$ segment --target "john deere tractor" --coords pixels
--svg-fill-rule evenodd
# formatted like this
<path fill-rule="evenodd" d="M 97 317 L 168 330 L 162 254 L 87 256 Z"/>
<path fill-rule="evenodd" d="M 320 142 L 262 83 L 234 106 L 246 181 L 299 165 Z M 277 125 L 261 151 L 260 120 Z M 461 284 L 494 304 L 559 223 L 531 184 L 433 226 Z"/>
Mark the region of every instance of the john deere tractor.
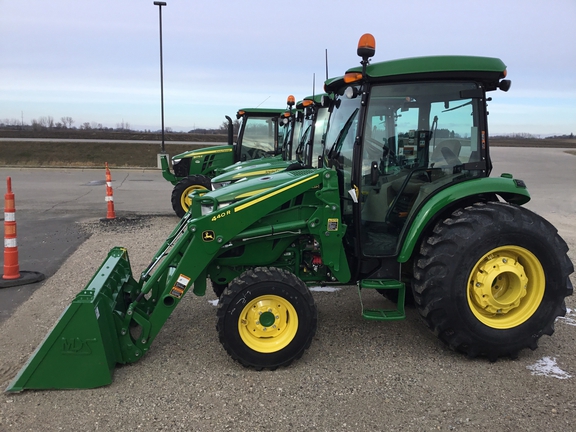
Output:
<path fill-rule="evenodd" d="M 362 66 L 349 69 L 343 77 L 327 82 L 326 91 L 335 95 L 321 168 L 285 171 L 244 181 L 204 194 L 193 192 L 191 209 L 182 219 L 137 281 L 132 275 L 126 249 L 115 247 L 85 289 L 81 291 L 7 390 L 94 387 L 111 383 L 114 365 L 141 360 L 173 311 L 190 289 L 196 296 L 205 294 L 208 279 L 225 287 L 218 304 L 216 332 L 226 352 L 243 365 L 258 369 L 283 367 L 302 356 L 312 342 L 317 328 L 317 308 L 308 286 L 322 284 L 353 286 L 361 294 L 365 289 L 397 294 L 395 307 L 361 311 L 365 319 L 386 321 L 403 319 L 407 287 L 422 318 L 445 344 L 469 357 L 484 356 L 493 361 L 502 356 L 516 357 L 523 348 L 535 349 L 540 336 L 553 334 L 555 318 L 565 314 L 565 298 L 574 291 L 568 277 L 574 269 L 567 255 L 567 246 L 550 223 L 521 206 L 531 198 L 523 181 L 508 174 L 492 179 L 487 119 L 487 93 L 510 88 L 504 63 L 497 58 L 453 56 L 411 58 L 368 64 L 376 49 L 373 36 L 363 35 L 358 48 Z"/>
<path fill-rule="evenodd" d="M 303 166 L 317 167 L 318 157 L 323 152 L 323 145 L 322 136 L 326 129 L 330 99 L 327 94 L 308 97 L 296 104 L 297 112 L 291 116 L 285 113 L 281 120 L 289 130 L 284 135 L 285 144 L 281 155 L 276 157 L 237 163 L 225 169 L 223 173 L 212 179 L 212 188 L 217 189 L 221 187 L 240 180 L 245 180 L 252 177 L 265 175 L 288 169 L 297 169 Z M 297 144 L 293 152 L 293 143 Z"/>
<path fill-rule="evenodd" d="M 225 168 L 239 161 L 245 161 L 262 158 L 281 153 L 281 144 L 284 139 L 285 128 L 278 128 L 278 118 L 286 111 L 283 109 L 247 108 L 238 111 L 236 117 L 241 120 L 237 141 L 233 144 L 232 121 L 228 116 L 229 128 L 228 145 L 211 147 L 188 151 L 172 157 L 173 174 L 170 169 L 167 157 L 162 155 L 161 161 L 163 177 L 174 185 L 171 200 L 172 206 L 177 216 L 182 217 L 189 208 L 190 202 L 188 195 L 195 190 L 211 189 L 211 179 L 222 172 Z M 293 97 L 288 102 L 289 107 L 294 104 Z"/>

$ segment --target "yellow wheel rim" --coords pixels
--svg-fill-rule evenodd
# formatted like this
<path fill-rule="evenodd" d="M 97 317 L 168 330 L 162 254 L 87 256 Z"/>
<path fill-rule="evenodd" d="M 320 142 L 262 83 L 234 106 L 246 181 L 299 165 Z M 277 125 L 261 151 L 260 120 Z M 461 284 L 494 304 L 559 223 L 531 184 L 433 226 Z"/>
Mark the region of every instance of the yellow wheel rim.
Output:
<path fill-rule="evenodd" d="M 192 200 L 189 196 L 193 191 L 198 190 L 206 190 L 205 186 L 199 185 L 192 185 L 185 189 L 185 190 L 181 195 L 181 204 L 182 208 L 186 211 L 188 211 L 191 205 Z"/>
<path fill-rule="evenodd" d="M 474 267 L 468 280 L 468 303 L 472 312 L 483 324 L 496 329 L 508 329 L 518 326 L 526 321 L 536 312 L 543 298 L 545 290 L 545 275 L 542 265 L 536 256 L 526 249 L 516 246 L 503 246 L 492 250 L 481 258 Z"/>
<path fill-rule="evenodd" d="M 241 339 L 248 347 L 255 351 L 262 353 L 271 353 L 276 352 L 286 347 L 294 338 L 298 329 L 298 317 L 296 311 L 290 302 L 281 297 L 273 295 L 265 295 L 256 298 L 250 302 L 243 308 L 238 321 L 238 328 Z"/>

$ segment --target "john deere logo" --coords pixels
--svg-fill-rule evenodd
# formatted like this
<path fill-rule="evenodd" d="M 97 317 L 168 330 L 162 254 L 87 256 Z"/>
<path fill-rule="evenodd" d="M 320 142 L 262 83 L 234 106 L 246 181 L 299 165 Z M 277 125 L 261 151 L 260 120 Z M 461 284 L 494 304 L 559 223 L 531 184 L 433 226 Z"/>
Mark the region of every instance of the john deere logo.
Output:
<path fill-rule="evenodd" d="M 215 239 L 215 235 L 214 231 L 210 230 L 209 230 L 202 232 L 202 237 L 203 241 L 208 242 L 212 241 Z"/>

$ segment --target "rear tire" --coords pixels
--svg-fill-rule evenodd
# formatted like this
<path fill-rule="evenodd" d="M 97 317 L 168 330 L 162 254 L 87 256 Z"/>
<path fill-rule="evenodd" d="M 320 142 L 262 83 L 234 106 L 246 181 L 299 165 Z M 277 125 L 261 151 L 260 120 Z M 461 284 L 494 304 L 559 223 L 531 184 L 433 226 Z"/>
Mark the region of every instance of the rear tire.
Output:
<path fill-rule="evenodd" d="M 192 175 L 180 180 L 173 189 L 171 197 L 171 201 L 173 209 L 178 217 L 182 218 L 189 208 L 191 204 L 191 201 L 188 196 L 193 191 L 198 190 L 211 189 L 211 180 L 207 176 L 201 175 Z"/>
<path fill-rule="evenodd" d="M 573 293 L 569 278 L 574 269 L 567 255 L 568 247 L 551 224 L 539 216 L 524 208 L 504 203 L 491 202 L 487 204 L 481 203 L 455 211 L 449 218 L 439 222 L 431 235 L 423 240 L 419 254 L 414 261 L 413 295 L 420 314 L 436 335 L 453 349 L 466 353 L 470 357 L 485 355 L 492 361 L 503 355 L 516 358 L 519 351 L 525 348 L 537 349 L 537 340 L 544 334 L 552 335 L 556 317 L 566 315 L 565 297 Z"/>
<path fill-rule="evenodd" d="M 217 328 L 220 342 L 231 357 L 246 367 L 252 367 L 258 370 L 266 368 L 273 370 L 281 366 L 286 366 L 302 356 L 304 352 L 310 345 L 317 329 L 317 309 L 310 291 L 302 281 L 290 272 L 276 268 L 260 268 L 247 271 L 231 282 L 220 298 L 217 315 Z"/>

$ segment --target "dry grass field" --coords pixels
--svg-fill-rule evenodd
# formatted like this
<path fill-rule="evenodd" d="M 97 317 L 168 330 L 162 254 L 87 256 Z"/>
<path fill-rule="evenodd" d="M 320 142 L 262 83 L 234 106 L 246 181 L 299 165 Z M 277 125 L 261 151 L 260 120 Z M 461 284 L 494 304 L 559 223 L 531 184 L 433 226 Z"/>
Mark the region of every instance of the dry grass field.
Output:
<path fill-rule="evenodd" d="M 121 142 L 120 140 L 161 140 L 160 134 L 130 133 L 86 132 L 82 134 L 42 136 L 19 135 L 2 130 L 0 137 L 5 138 L 41 138 L 62 139 L 62 142 L 22 141 L 14 141 L 6 140 L 0 142 L 0 166 L 55 167 L 103 167 L 107 161 L 110 167 L 157 167 L 157 154 L 161 149 L 160 144 L 134 143 Z M 167 134 L 165 140 L 165 148 L 167 153 L 172 156 L 188 150 L 199 148 L 203 146 L 194 142 L 226 142 L 226 135 L 221 135 L 183 134 Z M 574 149 L 576 153 L 576 139 L 509 139 L 494 138 L 489 142 L 493 146 L 518 147 L 542 147 Z M 85 139 L 111 140 L 108 142 L 84 142 Z M 189 141 L 191 145 L 181 144 L 170 144 L 171 141 Z"/>

